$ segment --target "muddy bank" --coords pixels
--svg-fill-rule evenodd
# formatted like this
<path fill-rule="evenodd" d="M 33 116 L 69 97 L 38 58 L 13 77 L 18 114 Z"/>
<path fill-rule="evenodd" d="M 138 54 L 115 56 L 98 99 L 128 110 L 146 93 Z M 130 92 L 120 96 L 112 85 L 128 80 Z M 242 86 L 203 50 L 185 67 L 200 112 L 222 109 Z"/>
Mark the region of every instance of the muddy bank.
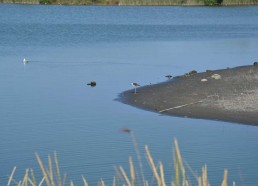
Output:
<path fill-rule="evenodd" d="M 149 85 L 137 88 L 137 92 L 135 95 L 133 90 L 126 91 L 120 94 L 119 101 L 139 108 L 148 110 L 163 114 L 185 117 L 196 118 L 200 118 L 225 121 L 253 125 L 258 125 L 258 66 L 251 65 L 249 66 L 245 66 L 227 69 L 209 71 L 201 73 L 195 73 L 184 75 L 180 77 L 176 77 L 168 81 L 153 85 Z"/>

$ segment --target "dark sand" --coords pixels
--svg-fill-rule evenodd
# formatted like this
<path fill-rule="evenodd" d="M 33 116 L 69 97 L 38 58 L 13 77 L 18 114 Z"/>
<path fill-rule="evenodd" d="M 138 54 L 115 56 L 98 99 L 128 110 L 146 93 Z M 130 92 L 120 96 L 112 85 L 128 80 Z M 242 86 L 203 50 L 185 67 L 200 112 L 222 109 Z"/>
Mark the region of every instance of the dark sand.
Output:
<path fill-rule="evenodd" d="M 153 85 L 149 85 L 137 88 L 137 94 L 134 94 L 134 90 L 126 91 L 120 94 L 119 101 L 140 108 L 168 115 L 185 117 L 218 120 L 245 124 L 254 125 L 258 125 L 258 65 L 254 66 L 245 66 L 227 69 L 210 71 L 196 74 L 188 76 L 176 77 L 165 82 Z M 219 74 L 222 79 L 213 79 L 212 74 Z M 200 81 L 205 78 L 206 82 Z"/>

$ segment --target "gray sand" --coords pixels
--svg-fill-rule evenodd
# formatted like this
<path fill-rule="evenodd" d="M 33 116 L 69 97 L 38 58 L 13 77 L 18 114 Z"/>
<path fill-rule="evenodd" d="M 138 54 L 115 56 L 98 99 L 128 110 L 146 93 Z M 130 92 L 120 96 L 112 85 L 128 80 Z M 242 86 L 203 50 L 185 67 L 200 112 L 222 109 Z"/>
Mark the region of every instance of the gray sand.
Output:
<path fill-rule="evenodd" d="M 258 125 L 258 66 L 245 66 L 228 69 L 217 70 L 200 73 L 187 76 L 177 77 L 163 83 L 137 88 L 137 92 L 135 95 L 133 90 L 126 91 L 120 94 L 119 99 L 123 103 L 144 109 L 168 115 L 196 118 L 200 118 L 233 122 L 254 125 Z M 215 74 L 219 74 L 216 79 L 211 77 Z"/>

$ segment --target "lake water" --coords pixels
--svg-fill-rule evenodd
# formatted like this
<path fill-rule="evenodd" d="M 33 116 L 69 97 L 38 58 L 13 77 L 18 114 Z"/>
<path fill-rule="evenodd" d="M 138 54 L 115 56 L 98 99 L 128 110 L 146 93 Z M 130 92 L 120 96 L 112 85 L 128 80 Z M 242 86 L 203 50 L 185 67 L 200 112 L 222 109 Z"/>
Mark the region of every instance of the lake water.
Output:
<path fill-rule="evenodd" d="M 154 159 L 164 163 L 167 183 L 171 180 L 173 172 L 172 155 L 172 146 L 174 137 L 178 139 L 183 158 L 195 172 L 200 175 L 202 166 L 207 163 L 208 175 L 211 185 L 220 185 L 224 168 L 228 168 L 230 185 L 234 181 L 239 185 L 258 185 L 258 127 L 215 121 L 164 116 L 125 105 L 115 100 L 120 92 L 133 88 L 129 84 L 134 81 L 142 85 L 161 82 L 166 80 L 164 76 L 170 74 L 179 75 L 192 70 L 202 71 L 251 64 L 258 59 L 258 7 L 153 7 L 51 6 L 0 4 L 0 150 L 0 182 L 5 185 L 13 167 L 17 166 L 15 180 L 21 179 L 26 168 L 33 168 L 40 175 L 34 152 L 38 152 L 45 162 L 48 154 L 57 151 L 62 173 L 68 173 L 68 180 L 72 179 L 77 186 L 82 184 L 81 175 L 85 175 L 90 185 L 96 185 L 101 178 L 110 186 L 115 173 L 114 165 L 121 165 L 128 170 L 128 157 L 132 155 L 137 166 L 137 160 L 130 136 L 120 131 L 124 128 L 129 128 L 133 131 L 143 158 L 144 171 L 150 183 L 152 179 L 144 154 L 144 145 L 148 144 Z M 98 83 L 93 89 L 85 84 L 93 80 Z M 196 183 L 191 172 L 187 168 L 187 173 L 193 185 Z M 22 62 L 23 57 L 31 61 L 24 66 Z"/>

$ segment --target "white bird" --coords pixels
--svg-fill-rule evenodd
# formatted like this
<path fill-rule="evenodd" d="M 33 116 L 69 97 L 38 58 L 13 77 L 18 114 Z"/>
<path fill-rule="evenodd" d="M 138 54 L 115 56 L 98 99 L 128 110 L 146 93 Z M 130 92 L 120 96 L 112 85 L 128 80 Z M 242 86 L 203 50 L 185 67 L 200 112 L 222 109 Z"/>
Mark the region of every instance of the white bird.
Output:
<path fill-rule="evenodd" d="M 134 87 L 134 94 L 136 94 L 136 88 L 140 86 L 138 83 L 133 82 L 133 83 L 130 84 Z"/>
<path fill-rule="evenodd" d="M 23 62 L 24 65 L 28 63 L 28 62 L 24 57 Z"/>

